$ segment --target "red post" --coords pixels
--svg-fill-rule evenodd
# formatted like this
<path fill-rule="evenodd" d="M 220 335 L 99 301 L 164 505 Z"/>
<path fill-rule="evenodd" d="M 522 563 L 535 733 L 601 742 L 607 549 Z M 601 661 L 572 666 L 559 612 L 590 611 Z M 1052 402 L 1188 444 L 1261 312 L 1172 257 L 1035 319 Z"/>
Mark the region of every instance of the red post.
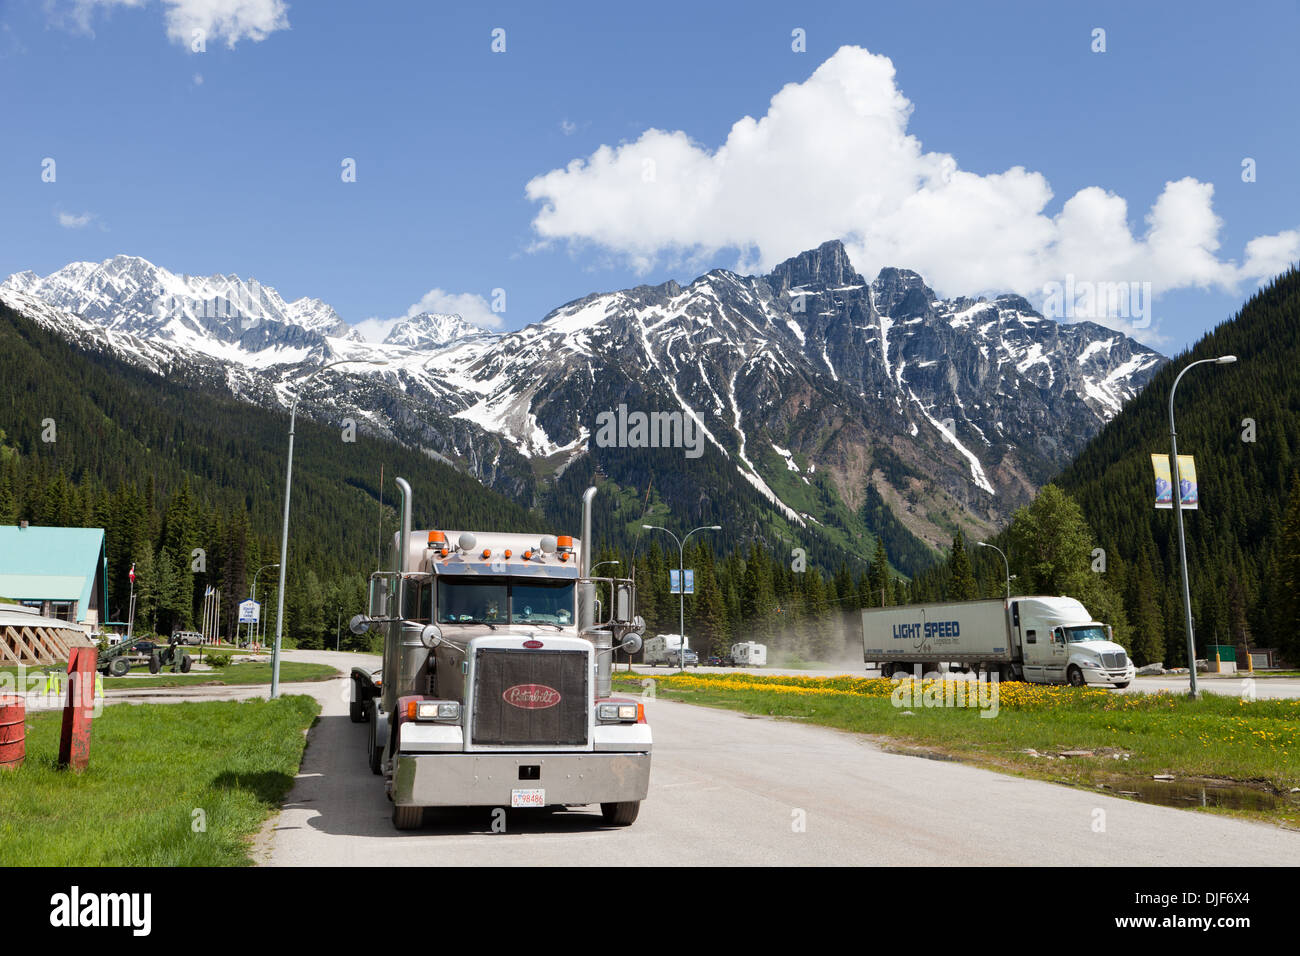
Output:
<path fill-rule="evenodd" d="M 68 666 L 69 679 L 63 717 L 59 758 L 59 767 L 71 766 L 78 773 L 88 766 L 89 756 L 91 719 L 93 715 L 97 650 L 92 647 L 71 648 Z"/>

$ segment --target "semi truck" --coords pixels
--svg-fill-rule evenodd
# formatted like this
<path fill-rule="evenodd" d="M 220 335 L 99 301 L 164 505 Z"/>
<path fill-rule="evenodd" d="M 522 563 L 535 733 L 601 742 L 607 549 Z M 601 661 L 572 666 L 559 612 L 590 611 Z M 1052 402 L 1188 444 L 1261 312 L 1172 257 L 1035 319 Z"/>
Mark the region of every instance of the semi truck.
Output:
<path fill-rule="evenodd" d="M 943 664 L 978 672 L 997 673 L 1002 680 L 1022 680 L 1035 683 L 1108 684 L 1123 689 L 1134 679 L 1135 669 L 1124 648 L 1113 640 L 1111 626 L 1096 621 L 1078 600 L 1063 596 L 1026 596 L 1007 599 L 981 600 L 866 609 L 862 612 L 864 663 L 880 665 L 881 674 L 938 672 Z"/>
<path fill-rule="evenodd" d="M 390 569 L 371 575 L 369 612 L 350 621 L 354 634 L 377 628 L 384 634 L 383 665 L 378 675 L 360 667 L 352 670 L 352 720 L 368 722 L 367 758 L 372 771 L 383 776 L 397 830 L 419 828 L 429 807 L 565 808 L 598 805 L 606 822 L 619 827 L 633 823 L 648 792 L 653 738 L 641 702 L 610 693 L 614 650 L 640 651 L 644 623 L 636 613 L 634 579 L 590 576 L 591 509 L 596 487 L 588 488 L 582 498 L 582 536 L 412 528 L 412 490 L 400 477 L 401 527 L 392 542 Z M 597 599 L 597 586 L 608 596 L 606 610 Z"/>

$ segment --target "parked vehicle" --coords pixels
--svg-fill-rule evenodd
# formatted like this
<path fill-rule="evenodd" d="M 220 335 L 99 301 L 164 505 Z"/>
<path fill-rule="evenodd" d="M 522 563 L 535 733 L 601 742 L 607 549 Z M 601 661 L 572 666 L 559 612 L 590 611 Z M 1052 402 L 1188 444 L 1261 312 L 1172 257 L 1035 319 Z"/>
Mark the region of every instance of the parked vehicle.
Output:
<path fill-rule="evenodd" d="M 460 806 L 535 808 L 599 804 L 605 822 L 619 827 L 633 823 L 648 792 L 652 739 L 641 703 L 611 695 L 613 651 L 639 652 L 644 623 L 636 614 L 632 579 L 590 577 L 592 487 L 583 494 L 582 538 L 522 533 L 412 530 L 412 492 L 401 478 L 401 530 L 393 539 L 391 571 L 372 574 L 370 612 L 350 622 L 355 634 L 376 627 L 385 634 L 383 666 L 379 680 L 362 668 L 353 668 L 352 718 L 370 722 L 367 758 L 372 770 L 383 776 L 397 829 L 418 828 L 428 807 Z M 598 610 L 597 582 L 612 592 L 608 610 Z"/>
<path fill-rule="evenodd" d="M 683 665 L 681 659 L 681 652 L 675 649 L 668 652 L 665 657 L 665 661 L 668 666 L 681 668 Z M 684 667 L 699 667 L 699 658 L 697 652 L 687 647 L 684 652 L 685 660 Z"/>
<path fill-rule="evenodd" d="M 1110 684 L 1121 689 L 1128 686 L 1136 672 L 1123 647 L 1114 642 L 1110 626 L 1095 621 L 1082 603 L 1070 597 L 1030 596 L 999 599 L 867 609 L 863 611 L 864 662 L 880 664 L 882 677 L 899 672 L 937 672 L 942 664 L 998 674 L 1002 680 L 1024 680 L 1037 683 Z"/>
<path fill-rule="evenodd" d="M 688 651 L 687 657 L 688 663 L 695 652 L 690 650 L 689 640 L 677 634 L 659 634 L 645 641 L 643 657 L 643 663 L 650 666 L 666 665 L 671 666 L 680 666 L 678 658 L 678 652 L 684 643 Z M 698 655 L 696 655 L 695 665 L 698 666 Z"/>
<path fill-rule="evenodd" d="M 203 644 L 203 637 L 201 633 L 192 631 L 179 631 L 173 633 L 172 638 L 174 642 L 189 646 L 197 646 Z"/>
<path fill-rule="evenodd" d="M 766 645 L 750 641 L 733 644 L 731 648 L 731 657 L 736 666 L 747 667 L 764 667 L 767 662 L 767 650 Z"/>

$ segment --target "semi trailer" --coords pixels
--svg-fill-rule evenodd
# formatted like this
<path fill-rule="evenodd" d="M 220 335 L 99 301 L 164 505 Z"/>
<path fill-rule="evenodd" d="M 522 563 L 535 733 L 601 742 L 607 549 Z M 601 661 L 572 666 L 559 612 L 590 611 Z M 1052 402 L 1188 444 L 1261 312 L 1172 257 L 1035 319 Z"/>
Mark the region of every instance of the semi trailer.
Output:
<path fill-rule="evenodd" d="M 1111 626 L 1097 622 L 1079 601 L 1065 596 L 1027 596 L 1002 599 L 901 606 L 863 610 L 863 662 L 880 664 L 882 677 L 901 673 L 935 673 L 945 664 L 961 669 L 998 673 L 1001 680 L 1023 680 L 1036 683 L 1109 684 L 1123 689 L 1134 679 L 1135 669 L 1124 648 L 1113 640 Z"/>
<path fill-rule="evenodd" d="M 412 528 L 412 490 L 400 477 L 401 529 L 392 539 L 391 568 L 371 575 L 369 614 L 351 620 L 355 634 L 378 628 L 384 635 L 383 665 L 378 675 L 358 667 L 352 671 L 352 719 L 369 723 L 367 757 L 371 770 L 383 777 L 397 830 L 420 827 L 427 807 L 559 808 L 598 805 L 608 824 L 631 825 L 648 790 L 653 737 L 641 701 L 611 695 L 612 659 L 615 650 L 640 651 L 644 623 L 636 614 L 634 579 L 590 576 L 591 508 L 596 488 L 588 488 L 582 497 L 582 536 Z M 605 610 L 596 596 L 598 584 L 609 597 Z"/>

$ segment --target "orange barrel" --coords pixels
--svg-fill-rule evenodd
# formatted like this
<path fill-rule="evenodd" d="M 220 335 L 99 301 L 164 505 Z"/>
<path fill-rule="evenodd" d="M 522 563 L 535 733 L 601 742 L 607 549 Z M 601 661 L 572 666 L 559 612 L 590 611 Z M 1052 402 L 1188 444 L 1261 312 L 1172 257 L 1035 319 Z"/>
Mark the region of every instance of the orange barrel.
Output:
<path fill-rule="evenodd" d="M 0 770 L 17 769 L 22 766 L 25 756 L 25 701 L 23 697 L 14 695 L 0 695 Z"/>

